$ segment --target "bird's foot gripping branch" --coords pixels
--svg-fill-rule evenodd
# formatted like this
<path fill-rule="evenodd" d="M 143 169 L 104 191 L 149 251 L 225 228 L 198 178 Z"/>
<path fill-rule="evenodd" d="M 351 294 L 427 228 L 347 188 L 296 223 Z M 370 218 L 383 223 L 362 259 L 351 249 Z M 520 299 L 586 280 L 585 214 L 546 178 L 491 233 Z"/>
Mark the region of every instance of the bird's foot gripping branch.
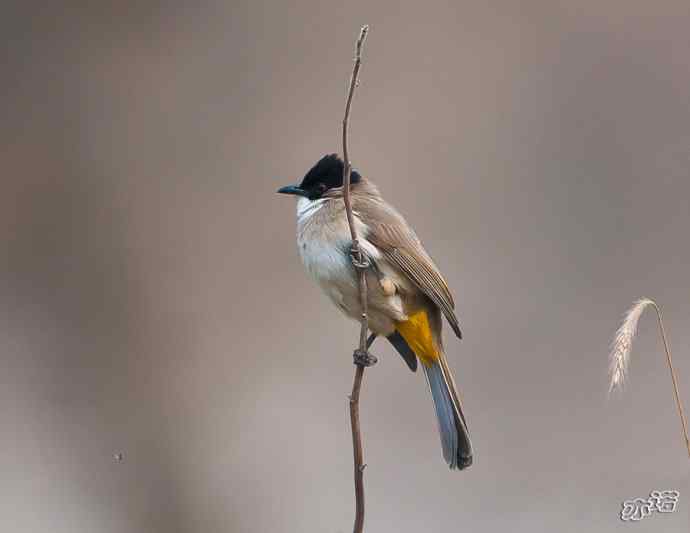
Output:
<path fill-rule="evenodd" d="M 359 271 L 365 271 L 371 266 L 371 262 L 365 253 L 364 253 L 359 245 L 356 247 L 353 245 L 350 251 L 350 255 L 351 261 L 354 267 Z"/>
<path fill-rule="evenodd" d="M 353 353 L 353 360 L 355 365 L 365 367 L 370 367 L 375 365 L 379 360 L 372 354 L 367 351 L 363 351 L 359 349 L 355 349 Z"/>

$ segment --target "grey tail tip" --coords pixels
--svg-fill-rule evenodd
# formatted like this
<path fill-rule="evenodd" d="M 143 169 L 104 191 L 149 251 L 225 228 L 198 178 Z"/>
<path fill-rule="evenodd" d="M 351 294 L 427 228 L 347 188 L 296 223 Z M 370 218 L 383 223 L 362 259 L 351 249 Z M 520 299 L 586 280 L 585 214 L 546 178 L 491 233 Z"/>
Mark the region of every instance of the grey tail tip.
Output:
<path fill-rule="evenodd" d="M 457 463 L 449 465 L 451 470 L 456 470 L 461 471 L 470 467 L 473 463 L 473 455 L 467 456 L 460 456 L 460 454 L 457 458 Z"/>
<path fill-rule="evenodd" d="M 451 469 L 465 470 L 473 463 L 473 451 L 466 423 L 456 389 L 452 378 L 447 378 L 443 368 L 444 359 L 440 360 L 429 366 L 423 365 L 432 396 L 437 419 L 444 460 Z"/>

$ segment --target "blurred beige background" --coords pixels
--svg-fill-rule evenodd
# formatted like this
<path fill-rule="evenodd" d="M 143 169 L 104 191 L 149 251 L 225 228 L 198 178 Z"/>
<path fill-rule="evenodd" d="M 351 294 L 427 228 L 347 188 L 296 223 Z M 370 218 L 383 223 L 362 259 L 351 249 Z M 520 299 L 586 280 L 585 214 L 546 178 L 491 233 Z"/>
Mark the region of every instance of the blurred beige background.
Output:
<path fill-rule="evenodd" d="M 633 2 L 350 2 L 7 2 L 2 9 L 2 120 L 0 127 L 0 532 L 349 532 L 354 501 L 347 403 L 357 325 L 345 321 L 303 274 L 294 243 L 294 201 L 274 194 L 276 187 L 298 180 L 319 156 L 340 149 L 340 125 L 355 36 L 364 21 L 372 26 L 351 124 L 352 158 L 414 225 L 454 289 L 465 340 L 447 339 L 448 351 L 462 389 L 477 457 L 466 473 L 448 472 L 441 456 L 430 399 L 421 375 L 411 374 L 384 342 L 374 346 L 381 363 L 367 373 L 361 400 L 366 462 L 367 531 L 684 532 L 690 528 L 690 471 L 653 316 L 644 316 L 633 355 L 630 387 L 622 397 L 607 400 L 607 349 L 622 312 L 639 296 L 653 296 L 663 307 L 685 403 L 690 403 L 689 200 L 690 128 L 690 8 L 687 1 Z M 622 499 L 646 496 L 653 489 L 680 489 L 678 512 L 649 518 L 634 526 L 617 519 Z"/>

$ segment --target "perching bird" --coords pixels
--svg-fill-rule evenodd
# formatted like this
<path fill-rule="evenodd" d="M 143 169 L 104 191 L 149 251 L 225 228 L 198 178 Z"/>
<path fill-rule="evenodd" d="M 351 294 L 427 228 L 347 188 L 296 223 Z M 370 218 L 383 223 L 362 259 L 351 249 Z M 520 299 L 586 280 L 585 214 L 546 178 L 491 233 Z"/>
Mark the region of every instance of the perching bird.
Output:
<path fill-rule="evenodd" d="M 374 183 L 353 170 L 351 174 L 351 199 L 354 221 L 361 247 L 371 265 L 366 272 L 367 285 L 368 325 L 374 335 L 385 336 L 400 354 L 412 371 L 416 371 L 418 358 L 425 373 L 435 406 L 444 457 L 450 468 L 464 469 L 472 464 L 473 452 L 457 388 L 445 356 L 442 339 L 442 314 L 446 318 L 456 335 L 461 336 L 452 296 L 444 279 L 412 229 L 401 215 L 383 199 Z M 335 153 L 321 158 L 307 173 L 299 185 L 282 187 L 278 192 L 298 196 L 297 211 L 297 240 L 299 252 L 306 269 L 329 297 L 346 315 L 358 321 L 361 316 L 357 273 L 350 259 L 351 239 L 343 198 L 343 162 Z"/>

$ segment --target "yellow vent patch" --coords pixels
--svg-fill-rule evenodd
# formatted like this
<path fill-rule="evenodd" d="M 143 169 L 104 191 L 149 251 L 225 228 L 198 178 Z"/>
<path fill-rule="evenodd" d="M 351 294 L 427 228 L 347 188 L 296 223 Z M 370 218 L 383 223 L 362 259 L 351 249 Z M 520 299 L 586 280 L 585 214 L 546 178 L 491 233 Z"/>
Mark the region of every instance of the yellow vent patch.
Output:
<path fill-rule="evenodd" d="M 437 349 L 433 340 L 428 318 L 426 312 L 422 310 L 410 316 L 408 320 L 404 322 L 396 322 L 396 329 L 406 341 L 409 346 L 426 367 L 431 366 L 439 357 Z"/>

